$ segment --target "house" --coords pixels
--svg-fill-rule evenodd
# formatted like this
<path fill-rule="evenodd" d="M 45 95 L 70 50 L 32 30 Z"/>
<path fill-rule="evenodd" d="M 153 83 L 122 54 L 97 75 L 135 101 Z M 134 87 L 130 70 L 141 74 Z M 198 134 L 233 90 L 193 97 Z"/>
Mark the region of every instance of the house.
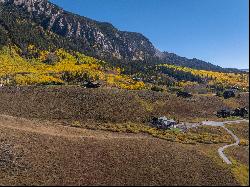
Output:
<path fill-rule="evenodd" d="M 133 80 L 136 81 L 142 81 L 142 78 L 138 77 L 133 77 Z"/>
<path fill-rule="evenodd" d="M 187 92 L 182 91 L 178 91 L 177 93 L 177 97 L 189 98 L 192 97 L 192 94 Z"/>
<path fill-rule="evenodd" d="M 225 118 L 230 117 L 233 113 L 233 111 L 228 109 L 223 109 L 219 111 L 217 111 L 217 115 L 216 113 L 217 117 L 222 118 L 220 117 Z"/>
<path fill-rule="evenodd" d="M 222 117 L 224 118 L 232 116 L 243 117 L 247 117 L 248 113 L 248 109 L 245 107 L 241 108 L 236 108 L 235 110 L 223 109 L 219 111 L 217 111 L 217 117 Z"/>
<path fill-rule="evenodd" d="M 177 123 L 174 120 L 166 118 L 164 115 L 163 117 L 159 117 L 159 118 L 154 117 L 152 120 L 152 124 L 153 126 L 158 128 L 161 129 L 165 129 L 176 128 Z"/>
<path fill-rule="evenodd" d="M 2 77 L 0 80 L 0 88 L 3 87 L 4 87 L 4 83 L 5 83 Z"/>
<path fill-rule="evenodd" d="M 0 87 L 3 87 L 5 85 L 9 85 L 10 83 L 10 78 L 8 77 L 3 77 L 5 78 L 1 77 L 0 80 Z"/>
<path fill-rule="evenodd" d="M 246 107 L 242 107 L 244 108 L 236 108 L 233 113 L 233 116 L 246 117 L 248 115 L 248 111 Z"/>
<path fill-rule="evenodd" d="M 223 94 L 224 99 L 229 99 L 227 98 L 235 97 L 236 96 L 235 92 L 236 94 L 236 91 L 232 89 L 227 89 L 229 90 L 226 90 Z"/>
<path fill-rule="evenodd" d="M 83 87 L 88 88 L 99 88 L 101 85 L 102 84 L 94 82 L 88 81 L 87 81 L 83 83 Z"/>

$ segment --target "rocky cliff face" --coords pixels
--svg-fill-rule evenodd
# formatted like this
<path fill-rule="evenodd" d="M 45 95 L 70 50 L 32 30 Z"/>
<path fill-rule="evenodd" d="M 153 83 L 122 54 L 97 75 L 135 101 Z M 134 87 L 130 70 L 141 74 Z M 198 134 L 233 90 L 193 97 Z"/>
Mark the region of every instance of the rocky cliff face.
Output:
<path fill-rule="evenodd" d="M 178 65 L 198 69 L 233 72 L 237 70 L 231 69 L 225 69 L 204 61 L 196 59 L 188 59 L 172 53 L 162 52 L 156 49 L 146 37 L 139 33 L 119 31 L 111 23 L 100 22 L 65 11 L 47 0 L 0 0 L 0 47 L 9 43 L 15 44 L 24 50 L 26 49 L 28 44 L 34 44 L 42 49 L 52 48 L 64 48 L 67 50 L 72 50 L 82 52 L 90 56 L 93 56 L 109 62 L 115 61 L 116 64 L 123 63 L 125 67 L 127 63 L 131 63 L 133 67 L 140 65 L 143 70 L 145 63 L 150 64 L 165 63 Z"/>
<path fill-rule="evenodd" d="M 129 32 L 124 32 L 120 31 L 108 23 L 104 23 L 95 21 L 90 19 L 67 12 L 55 5 L 46 0 L 0 0 L 0 2 L 7 4 L 12 4 L 18 7 L 27 12 L 34 21 L 39 24 L 44 28 L 53 32 L 59 35 L 67 38 L 80 40 L 84 46 L 84 48 L 92 48 L 97 56 L 105 56 L 114 57 L 118 59 L 137 60 L 144 60 L 148 56 L 155 56 L 155 49 L 151 42 L 145 37 L 142 34 Z"/>

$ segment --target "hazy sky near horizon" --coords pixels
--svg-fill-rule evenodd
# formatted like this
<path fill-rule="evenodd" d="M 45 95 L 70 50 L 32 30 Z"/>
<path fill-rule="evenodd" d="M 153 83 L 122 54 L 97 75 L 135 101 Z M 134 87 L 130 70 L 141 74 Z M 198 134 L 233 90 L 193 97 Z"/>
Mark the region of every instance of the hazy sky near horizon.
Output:
<path fill-rule="evenodd" d="M 49 0 L 68 11 L 100 21 L 111 23 L 120 30 L 138 32 L 144 34 L 156 47 L 162 51 L 172 52 L 188 58 L 196 58 L 210 62 L 223 67 L 240 68 L 249 68 L 249 6 L 249 0 Z"/>

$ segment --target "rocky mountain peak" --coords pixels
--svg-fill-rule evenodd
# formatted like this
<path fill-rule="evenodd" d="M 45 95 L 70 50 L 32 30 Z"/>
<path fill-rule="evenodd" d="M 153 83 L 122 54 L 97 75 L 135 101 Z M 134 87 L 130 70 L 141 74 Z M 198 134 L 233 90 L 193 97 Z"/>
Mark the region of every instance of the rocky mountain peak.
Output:
<path fill-rule="evenodd" d="M 34 4 L 41 3 L 46 3 L 49 1 L 45 0 L 0 0 L 0 2 L 5 3 L 11 3 L 17 5 L 24 5 L 28 7 L 33 7 L 36 5 Z"/>
<path fill-rule="evenodd" d="M 7 43 L 12 43 L 24 49 L 28 45 L 32 43 L 44 49 L 48 47 L 57 48 L 63 48 L 70 50 L 79 51 L 106 61 L 117 62 L 134 63 L 134 61 L 141 61 L 152 64 L 159 63 L 163 63 L 172 64 L 199 69 L 223 71 L 225 70 L 220 67 L 204 61 L 196 59 L 188 59 L 172 53 L 158 51 L 149 40 L 149 39 L 139 33 L 121 31 L 113 26 L 112 24 L 104 22 L 100 22 L 81 16 L 65 11 L 47 0 L 0 0 L 0 46 Z"/>
<path fill-rule="evenodd" d="M 64 37 L 80 40 L 84 46 L 84 48 L 91 48 L 97 55 L 101 57 L 106 56 L 119 59 L 134 60 L 144 60 L 147 56 L 151 56 L 155 54 L 155 49 L 151 42 L 145 37 L 139 33 L 125 32 L 120 31 L 113 26 L 112 24 L 108 23 L 99 22 L 80 16 L 70 13 L 53 4 L 46 0 L 0 0 L 5 3 L 13 4 L 15 6 L 22 8 L 22 10 L 27 12 L 36 23 L 40 25 L 45 29 Z"/>

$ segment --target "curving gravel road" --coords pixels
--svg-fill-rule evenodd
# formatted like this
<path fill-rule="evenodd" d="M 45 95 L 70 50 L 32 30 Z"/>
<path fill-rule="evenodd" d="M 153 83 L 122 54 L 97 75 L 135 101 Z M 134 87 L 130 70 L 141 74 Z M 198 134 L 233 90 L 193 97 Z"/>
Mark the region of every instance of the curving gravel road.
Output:
<path fill-rule="evenodd" d="M 227 148 L 231 147 L 232 146 L 238 146 L 240 141 L 238 137 L 231 131 L 223 125 L 228 124 L 232 124 L 243 122 L 248 122 L 249 124 L 249 120 L 237 120 L 235 121 L 229 121 L 221 122 L 207 121 L 203 121 L 201 125 L 214 126 L 219 126 L 223 128 L 235 139 L 235 143 L 229 145 L 225 145 L 225 146 L 219 148 L 218 151 L 219 155 L 223 160 L 226 164 L 232 164 L 232 163 L 227 157 L 224 153 L 223 151 Z"/>
<path fill-rule="evenodd" d="M 221 146 L 218 150 L 218 152 L 220 156 L 224 161 L 224 162 L 228 164 L 232 164 L 232 163 L 226 156 L 223 152 L 226 148 L 233 146 L 238 146 L 240 141 L 238 137 L 234 134 L 233 133 L 233 132 L 228 129 L 224 126 L 222 126 L 235 140 L 236 142 L 232 144 L 223 146 L 222 148 Z"/>

